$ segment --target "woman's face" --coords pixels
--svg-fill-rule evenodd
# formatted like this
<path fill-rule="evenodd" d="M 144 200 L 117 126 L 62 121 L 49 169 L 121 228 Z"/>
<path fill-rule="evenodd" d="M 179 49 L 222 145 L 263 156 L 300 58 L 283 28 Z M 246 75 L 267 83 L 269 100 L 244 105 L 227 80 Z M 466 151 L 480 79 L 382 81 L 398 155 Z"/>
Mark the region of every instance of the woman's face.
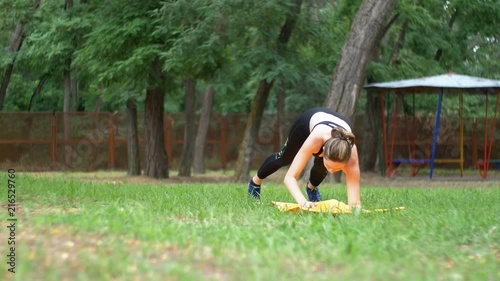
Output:
<path fill-rule="evenodd" d="M 339 162 L 335 162 L 325 157 L 324 156 L 323 161 L 324 165 L 329 173 L 334 173 L 340 171 L 345 167 L 346 163 Z"/>

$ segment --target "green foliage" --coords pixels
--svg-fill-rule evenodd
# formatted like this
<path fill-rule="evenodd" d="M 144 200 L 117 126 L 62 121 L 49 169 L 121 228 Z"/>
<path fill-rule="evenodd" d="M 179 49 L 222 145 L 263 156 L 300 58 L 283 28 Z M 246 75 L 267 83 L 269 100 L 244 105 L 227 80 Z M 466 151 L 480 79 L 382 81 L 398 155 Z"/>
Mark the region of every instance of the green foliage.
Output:
<path fill-rule="evenodd" d="M 305 1 L 285 53 L 277 53 L 277 40 L 282 27 L 293 6 L 293 1 L 194 0 L 97 1 L 75 2 L 71 9 L 65 10 L 62 1 L 41 1 L 40 7 L 34 12 L 33 1 L 25 0 L 12 1 L 0 0 L 0 73 L 15 58 L 14 74 L 5 103 L 5 110 L 22 110 L 41 78 L 48 75 L 42 93 L 34 100 L 36 110 L 61 110 L 63 73 L 67 69 L 66 60 L 71 59 L 72 78 L 78 80 L 80 105 L 92 111 L 98 98 L 103 101 L 102 108 L 108 110 L 122 110 L 128 97 L 133 97 L 142 102 L 146 88 L 160 82 L 154 67 L 161 67 L 166 78 L 160 86 L 166 90 L 167 97 L 165 107 L 169 112 L 181 110 L 184 94 L 182 81 L 189 75 L 195 79 L 200 90 L 210 85 L 216 90 L 214 110 L 222 112 L 247 112 L 260 79 L 274 80 L 285 85 L 288 112 L 299 112 L 309 107 L 322 104 L 328 92 L 339 54 L 361 1 Z M 500 7 L 495 0 L 470 1 L 454 0 L 445 2 L 437 0 L 400 0 L 394 12 L 396 20 L 388 29 L 379 50 L 369 68 L 368 75 L 371 81 L 386 81 L 434 75 L 451 72 L 500 80 L 500 48 L 498 33 Z M 7 49 L 12 31 L 18 22 L 24 23 L 26 38 L 19 54 L 9 54 Z M 467 111 L 473 112 L 474 106 L 484 103 L 481 98 L 474 97 L 466 100 Z M 400 31 L 407 24 L 400 51 L 395 53 Z M 422 99 L 423 110 L 434 111 L 435 104 Z M 275 111 L 275 99 L 271 98 L 266 111 Z M 359 104 L 358 112 L 364 109 L 363 95 Z"/>
<path fill-rule="evenodd" d="M 148 1 L 139 3 L 135 1 L 113 1 L 108 4 L 102 3 L 96 11 L 91 15 L 92 30 L 85 35 L 85 42 L 80 50 L 75 52 L 75 64 L 79 65 L 88 76 L 92 75 L 94 83 L 108 85 L 113 85 L 117 84 L 138 91 L 142 90 L 149 86 L 152 81 L 151 69 L 160 51 L 163 47 L 160 38 L 150 36 L 154 29 L 153 21 L 149 12 L 152 7 L 158 6 L 157 1 Z"/>
<path fill-rule="evenodd" d="M 28 92 L 35 86 L 35 82 L 27 83 L 24 80 L 20 75 L 16 74 L 11 77 L 11 84 L 8 90 L 13 93 L 19 93 Z M 16 99 L 7 99 L 4 105 L 9 111 L 22 111 L 27 110 L 28 105 L 30 96 L 28 95 L 21 95 Z"/>
<path fill-rule="evenodd" d="M 294 66 L 294 75 L 285 75 L 281 78 L 287 83 L 286 100 L 286 107 L 288 112 L 301 112 L 309 108 L 322 105 L 327 95 L 337 61 L 339 55 L 349 31 L 352 20 L 361 1 L 341 1 L 328 3 L 317 3 L 308 9 L 303 9 L 301 17 L 297 26 L 296 32 L 292 38 L 288 54 L 288 59 Z"/>
<path fill-rule="evenodd" d="M 160 56 L 164 61 L 163 69 L 171 75 L 177 74 L 209 79 L 213 77 L 213 73 L 218 69 L 222 59 L 223 43 L 217 30 L 221 24 L 220 19 L 220 5 L 223 5 L 223 1 L 168 1 L 163 3 L 162 8 L 153 14 L 158 18 L 159 30 L 164 31 L 169 30 L 172 34 L 170 39 L 171 47 L 161 52 Z"/>
<path fill-rule="evenodd" d="M 18 0 L 14 1 L 10 0 L 0 0 L 0 27 L 4 28 L 5 27 L 13 27 L 16 23 L 24 22 L 28 20 L 32 14 L 34 2 L 33 0 Z"/>
<path fill-rule="evenodd" d="M 414 78 L 437 75 L 449 72 L 460 74 L 496 79 L 500 78 L 497 70 L 500 66 L 498 59 L 500 52 L 500 45 L 498 41 L 499 9 L 498 1 L 449 1 L 445 4 L 441 1 L 434 0 L 418 1 L 407 0 L 399 1 L 395 13 L 399 17 L 385 37 L 377 59 L 370 65 L 368 75 L 372 81 L 387 81 Z M 469 116 L 479 116 L 484 115 L 483 110 L 477 110 L 477 106 L 484 107 L 484 96 L 465 96 L 464 103 L 465 114 Z M 417 98 L 416 107 L 423 112 L 436 112 L 437 90 L 435 95 L 430 98 Z M 405 21 L 407 24 L 401 48 L 393 64 L 390 60 Z M 447 108 L 457 112 L 458 96 L 448 103 Z"/>

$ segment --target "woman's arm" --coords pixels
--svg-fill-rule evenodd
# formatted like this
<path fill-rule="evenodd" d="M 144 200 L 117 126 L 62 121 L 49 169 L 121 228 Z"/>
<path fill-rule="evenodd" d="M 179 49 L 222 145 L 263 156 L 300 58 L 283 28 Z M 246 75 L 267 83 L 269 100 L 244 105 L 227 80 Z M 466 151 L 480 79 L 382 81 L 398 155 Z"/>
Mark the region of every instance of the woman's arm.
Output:
<path fill-rule="evenodd" d="M 360 174 L 359 161 L 357 149 L 355 145 L 352 148 L 351 156 L 350 160 L 346 164 L 343 170 L 346 176 L 346 184 L 348 200 L 348 206 L 354 207 L 361 208 L 360 189 Z"/>
<path fill-rule="evenodd" d="M 301 173 L 304 169 L 307 163 L 311 157 L 313 153 L 317 152 L 322 146 L 323 142 L 322 138 L 315 135 L 311 134 L 308 138 L 304 143 L 296 155 L 287 172 L 284 178 L 284 183 L 294 199 L 300 206 L 311 207 L 315 204 L 308 204 L 308 201 L 305 197 L 301 191 L 298 183 L 298 179 Z"/>

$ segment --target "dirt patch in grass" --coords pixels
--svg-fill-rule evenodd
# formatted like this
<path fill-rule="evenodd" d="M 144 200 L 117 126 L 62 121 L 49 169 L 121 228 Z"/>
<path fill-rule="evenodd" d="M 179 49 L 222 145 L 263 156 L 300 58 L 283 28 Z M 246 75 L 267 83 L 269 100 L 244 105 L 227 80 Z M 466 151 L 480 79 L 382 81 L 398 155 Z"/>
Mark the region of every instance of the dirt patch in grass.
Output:
<path fill-rule="evenodd" d="M 428 170 L 422 170 L 416 176 L 411 176 L 409 169 L 400 168 L 393 177 L 390 178 L 381 176 L 380 172 L 361 172 L 361 187 L 461 187 L 500 187 L 500 171 L 493 170 L 489 171 L 487 179 L 482 179 L 478 171 L 470 170 L 465 171 L 463 176 L 460 176 L 459 170 L 436 170 L 431 180 Z M 46 177 L 55 176 L 61 176 L 76 180 L 83 181 L 102 182 L 114 184 L 126 183 L 137 184 L 150 184 L 171 185 L 187 183 L 231 183 L 245 185 L 247 183 L 235 183 L 233 173 L 229 171 L 216 172 L 212 172 L 205 174 L 194 174 L 190 177 L 183 177 L 172 175 L 167 179 L 156 179 L 145 176 L 127 176 L 126 172 L 118 171 L 113 171 L 109 172 L 103 171 L 101 172 L 77 173 L 45 172 L 41 173 L 29 173 L 33 175 Z M 268 182 L 281 183 L 287 170 L 283 168 L 265 180 Z M 333 175 L 328 175 L 323 184 L 341 184 L 345 185 L 345 176 L 341 175 L 340 183 L 335 181 Z"/>

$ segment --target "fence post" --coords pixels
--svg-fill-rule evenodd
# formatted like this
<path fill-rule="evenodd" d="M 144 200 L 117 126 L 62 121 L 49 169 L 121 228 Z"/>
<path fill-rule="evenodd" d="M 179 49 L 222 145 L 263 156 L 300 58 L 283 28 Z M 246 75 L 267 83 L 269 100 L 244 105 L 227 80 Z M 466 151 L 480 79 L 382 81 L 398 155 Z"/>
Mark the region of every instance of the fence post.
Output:
<path fill-rule="evenodd" d="M 114 120 L 115 114 L 109 114 L 108 121 L 109 128 L 108 129 L 108 166 L 111 170 L 115 167 L 115 129 L 114 131 L 115 124 Z"/>
<path fill-rule="evenodd" d="M 220 138 L 221 136 L 220 145 L 220 158 L 222 167 L 225 171 L 226 167 L 227 161 L 227 121 L 226 117 L 222 117 L 220 121 L 221 133 Z"/>
<path fill-rule="evenodd" d="M 50 144 L 51 160 L 51 164 L 54 169 L 56 165 L 57 141 L 57 121 L 55 113 L 52 113 L 51 118 L 51 125 Z"/>
<path fill-rule="evenodd" d="M 475 168 L 478 162 L 477 143 L 477 121 L 476 117 L 474 117 L 472 125 L 472 164 Z"/>

